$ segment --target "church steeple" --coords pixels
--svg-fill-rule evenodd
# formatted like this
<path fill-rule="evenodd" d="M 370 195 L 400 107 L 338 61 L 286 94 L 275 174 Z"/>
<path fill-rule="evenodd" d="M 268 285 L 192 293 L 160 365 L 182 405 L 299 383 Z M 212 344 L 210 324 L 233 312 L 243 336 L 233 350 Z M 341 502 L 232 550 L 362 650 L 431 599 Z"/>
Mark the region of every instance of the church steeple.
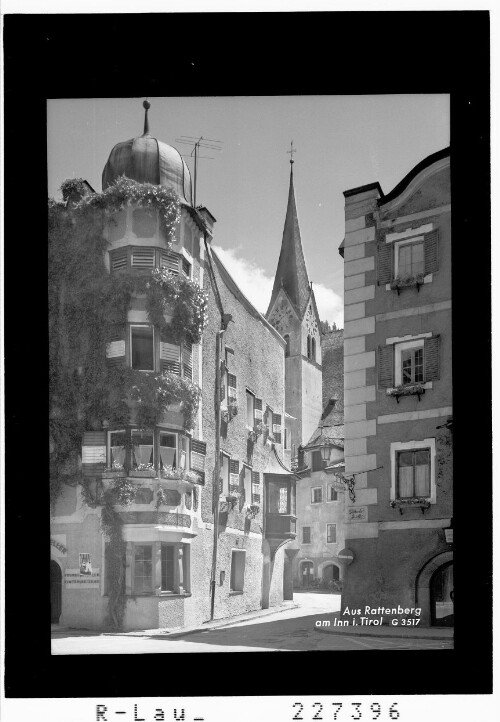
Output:
<path fill-rule="evenodd" d="M 301 318 L 305 312 L 310 294 L 310 286 L 302 246 L 294 192 L 293 175 L 293 154 L 292 156 L 290 170 L 290 180 L 288 202 L 280 254 L 271 299 L 268 310 L 269 314 L 282 286 L 285 290 L 296 311 Z"/>

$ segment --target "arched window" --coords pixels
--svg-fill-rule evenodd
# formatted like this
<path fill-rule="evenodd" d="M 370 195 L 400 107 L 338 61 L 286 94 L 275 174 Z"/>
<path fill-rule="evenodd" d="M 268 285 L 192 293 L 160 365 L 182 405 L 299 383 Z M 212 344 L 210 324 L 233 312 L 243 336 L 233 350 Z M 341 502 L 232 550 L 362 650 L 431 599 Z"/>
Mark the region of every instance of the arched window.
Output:
<path fill-rule="evenodd" d="M 316 342 L 315 338 L 312 338 L 311 341 L 311 359 L 314 361 L 316 361 Z"/>
<path fill-rule="evenodd" d="M 311 357 L 311 337 L 309 334 L 307 337 L 307 358 L 310 359 Z"/>
<path fill-rule="evenodd" d="M 290 354 L 290 337 L 287 333 L 284 337 L 286 343 L 285 350 L 285 357 L 288 357 Z"/>

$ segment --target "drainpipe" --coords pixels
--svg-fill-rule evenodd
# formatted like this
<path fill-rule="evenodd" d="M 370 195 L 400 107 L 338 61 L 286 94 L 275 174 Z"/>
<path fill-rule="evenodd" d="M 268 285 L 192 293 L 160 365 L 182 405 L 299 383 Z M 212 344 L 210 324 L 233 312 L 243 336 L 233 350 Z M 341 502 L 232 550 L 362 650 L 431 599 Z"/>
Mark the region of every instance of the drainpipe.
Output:
<path fill-rule="evenodd" d="M 220 428 L 221 418 L 220 413 L 221 363 L 221 354 L 224 332 L 225 331 L 221 330 L 216 333 L 215 376 L 214 408 L 215 414 L 215 459 L 213 489 L 213 508 L 214 520 L 213 553 L 212 558 L 211 581 L 210 620 L 214 620 L 214 614 L 218 541 L 219 512 L 220 458 Z"/>

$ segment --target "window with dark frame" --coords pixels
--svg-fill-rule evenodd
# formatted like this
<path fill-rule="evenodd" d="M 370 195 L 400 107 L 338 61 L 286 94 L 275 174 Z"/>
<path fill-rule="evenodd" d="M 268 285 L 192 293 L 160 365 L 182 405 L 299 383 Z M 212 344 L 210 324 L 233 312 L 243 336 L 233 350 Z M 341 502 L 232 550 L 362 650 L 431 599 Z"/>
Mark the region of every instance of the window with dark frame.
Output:
<path fill-rule="evenodd" d="M 401 351 L 401 364 L 402 384 L 406 384 L 419 383 L 424 381 L 424 350 L 423 346 L 407 349 Z"/>
<path fill-rule="evenodd" d="M 230 581 L 230 591 L 235 591 L 244 592 L 244 586 L 245 564 L 246 554 L 245 550 L 232 550 Z"/>
<path fill-rule="evenodd" d="M 230 456 L 225 453 L 221 452 L 221 464 L 220 487 L 220 493 L 229 494 L 230 474 Z"/>
<path fill-rule="evenodd" d="M 396 452 L 397 482 L 396 497 L 400 499 L 418 497 L 426 497 L 430 496 L 430 476 L 431 466 L 430 449 L 420 449 L 404 450 Z"/>
<path fill-rule="evenodd" d="M 336 543 L 336 524 L 329 523 L 328 525 L 327 523 L 327 543 Z"/>
<path fill-rule="evenodd" d="M 314 503 L 321 503 L 322 501 L 322 487 L 313 487 L 311 490 L 311 502 Z"/>
<path fill-rule="evenodd" d="M 338 491 L 333 487 L 335 486 L 331 485 L 329 487 L 329 492 L 328 501 L 338 501 Z"/>
<path fill-rule="evenodd" d="M 175 592 L 175 547 L 173 544 L 161 543 L 161 590 L 166 591 Z"/>
<path fill-rule="evenodd" d="M 133 592 L 137 594 L 153 593 L 153 544 L 134 544 L 134 575 Z"/>
<path fill-rule="evenodd" d="M 137 370 L 154 371 L 155 367 L 154 356 L 154 330 L 152 326 L 131 326 L 130 330 L 131 348 L 131 364 L 132 368 Z"/>
<path fill-rule="evenodd" d="M 246 425 L 252 429 L 253 429 L 254 425 L 254 413 L 255 397 L 253 393 L 248 390 L 246 392 Z"/>
<path fill-rule="evenodd" d="M 306 526 L 302 527 L 302 542 L 303 544 L 307 544 L 311 542 L 311 529 L 309 526 Z"/>

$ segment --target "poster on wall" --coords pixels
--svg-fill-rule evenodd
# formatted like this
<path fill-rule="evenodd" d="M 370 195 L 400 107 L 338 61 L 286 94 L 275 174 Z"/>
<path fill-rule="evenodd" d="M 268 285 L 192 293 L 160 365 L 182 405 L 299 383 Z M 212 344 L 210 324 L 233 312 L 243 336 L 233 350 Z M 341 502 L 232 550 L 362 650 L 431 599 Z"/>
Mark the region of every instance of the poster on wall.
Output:
<path fill-rule="evenodd" d="M 79 553 L 79 563 L 80 575 L 90 576 L 92 573 L 91 557 L 89 553 Z"/>

